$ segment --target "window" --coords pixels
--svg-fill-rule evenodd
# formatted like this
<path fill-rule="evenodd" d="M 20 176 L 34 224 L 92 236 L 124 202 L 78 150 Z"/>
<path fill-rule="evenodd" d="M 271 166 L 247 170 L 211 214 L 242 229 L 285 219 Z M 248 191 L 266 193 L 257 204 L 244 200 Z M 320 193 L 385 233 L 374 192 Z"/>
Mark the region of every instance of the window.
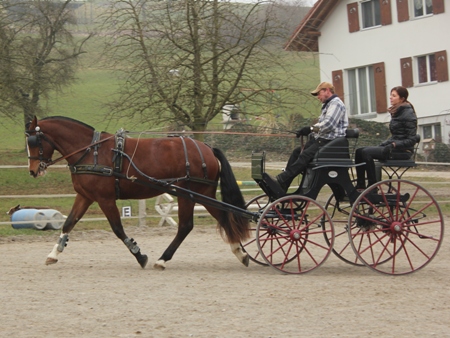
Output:
<path fill-rule="evenodd" d="M 433 1 L 431 0 L 413 0 L 414 17 L 420 17 L 433 14 Z"/>
<path fill-rule="evenodd" d="M 441 82 L 445 82 L 449 80 L 449 76 L 447 56 L 447 50 L 438 51 L 431 54 L 412 57 L 407 57 L 400 59 L 400 63 L 402 79 L 402 85 L 408 88 L 414 86 L 414 83 L 423 84 Z"/>
<path fill-rule="evenodd" d="M 426 16 L 437 15 L 445 12 L 445 7 L 444 2 L 448 1 L 446 0 L 397 0 L 397 6 L 398 22 L 404 22 L 410 20 L 410 17 L 415 18 L 420 18 Z M 384 3 L 384 1 L 381 2 Z"/>
<path fill-rule="evenodd" d="M 348 70 L 347 73 L 349 88 L 349 101 L 350 115 L 359 115 L 378 111 L 377 110 L 374 74 L 373 66 L 367 66 Z"/>
<path fill-rule="evenodd" d="M 423 139 L 433 139 L 438 142 L 441 142 L 442 140 L 441 129 L 441 125 L 440 123 L 436 123 L 438 124 L 426 125 L 422 126 L 423 134 Z"/>
<path fill-rule="evenodd" d="M 423 138 L 425 139 L 429 139 L 433 138 L 432 135 L 432 126 L 430 125 L 426 125 L 428 126 L 423 126 Z"/>
<path fill-rule="evenodd" d="M 437 81 L 436 62 L 435 54 L 431 54 L 429 55 L 421 56 L 417 57 L 417 65 L 418 83 L 424 83 L 433 82 Z"/>
<path fill-rule="evenodd" d="M 392 24 L 391 2 L 383 0 L 365 0 L 347 4 L 347 12 L 349 31 L 351 33 L 357 32 L 361 29 L 367 29 L 367 28 L 384 26 Z M 407 0 L 405 0 L 407 10 L 408 8 Z M 441 0 L 433 0 L 437 2 Z"/>
<path fill-rule="evenodd" d="M 381 25 L 380 2 L 379 0 L 369 0 L 371 1 L 366 1 L 361 3 L 362 19 L 362 24 L 363 28 L 368 28 Z"/>

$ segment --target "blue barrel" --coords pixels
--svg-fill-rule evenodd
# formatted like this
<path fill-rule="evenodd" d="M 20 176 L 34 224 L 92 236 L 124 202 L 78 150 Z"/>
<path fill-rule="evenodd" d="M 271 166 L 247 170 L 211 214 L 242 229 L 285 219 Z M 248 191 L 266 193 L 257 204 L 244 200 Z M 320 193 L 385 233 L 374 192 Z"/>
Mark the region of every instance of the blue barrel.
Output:
<path fill-rule="evenodd" d="M 30 229 L 32 228 L 41 230 L 45 228 L 46 222 L 37 222 L 42 221 L 46 218 L 44 214 L 41 210 L 35 209 L 21 209 L 11 214 L 11 222 L 26 222 L 26 223 L 15 224 L 13 223 L 12 226 L 15 229 Z"/>

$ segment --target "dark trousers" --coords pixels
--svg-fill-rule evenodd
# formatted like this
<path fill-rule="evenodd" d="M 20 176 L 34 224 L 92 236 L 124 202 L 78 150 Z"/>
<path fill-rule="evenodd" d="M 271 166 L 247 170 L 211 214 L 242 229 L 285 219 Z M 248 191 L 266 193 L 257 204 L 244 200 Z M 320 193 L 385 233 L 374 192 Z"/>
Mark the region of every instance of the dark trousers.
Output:
<path fill-rule="evenodd" d="M 368 186 L 376 183 L 376 172 L 374 159 L 380 160 L 384 160 L 386 159 L 383 153 L 384 146 L 376 146 L 374 147 L 368 147 L 358 148 L 355 153 L 355 164 L 357 164 L 365 162 L 367 164 L 360 166 L 356 166 L 357 178 L 357 188 L 365 188 L 365 172 L 367 172 L 367 176 Z M 404 151 L 394 149 L 391 154 L 390 159 L 399 160 L 407 160 L 411 157 L 412 153 Z"/>
<path fill-rule="evenodd" d="M 303 152 L 301 146 L 294 149 L 288 161 L 284 172 L 283 172 L 277 176 L 278 180 L 286 187 L 289 187 L 293 180 L 297 176 L 301 173 L 305 172 L 309 162 L 313 159 L 319 148 L 329 142 L 331 140 L 321 139 L 316 139 L 312 138 L 308 140 L 303 149 Z"/>

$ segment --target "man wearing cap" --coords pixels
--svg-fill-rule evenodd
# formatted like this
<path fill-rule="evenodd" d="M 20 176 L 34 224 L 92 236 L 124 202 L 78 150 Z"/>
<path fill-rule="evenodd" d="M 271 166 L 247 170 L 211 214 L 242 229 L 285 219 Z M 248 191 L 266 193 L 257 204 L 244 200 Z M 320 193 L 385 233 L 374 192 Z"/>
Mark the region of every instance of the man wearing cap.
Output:
<path fill-rule="evenodd" d="M 304 127 L 300 129 L 296 132 L 297 137 L 310 135 L 308 140 L 303 149 L 298 146 L 292 153 L 287 163 L 285 170 L 274 178 L 269 177 L 275 182 L 286 192 L 295 177 L 306 170 L 308 164 L 314 157 L 319 148 L 335 138 L 346 136 L 346 130 L 348 126 L 348 118 L 345 105 L 342 101 L 334 92 L 334 87 L 331 83 L 325 82 L 321 82 L 311 94 L 319 99 L 322 103 L 321 115 L 318 122 L 312 126 Z"/>

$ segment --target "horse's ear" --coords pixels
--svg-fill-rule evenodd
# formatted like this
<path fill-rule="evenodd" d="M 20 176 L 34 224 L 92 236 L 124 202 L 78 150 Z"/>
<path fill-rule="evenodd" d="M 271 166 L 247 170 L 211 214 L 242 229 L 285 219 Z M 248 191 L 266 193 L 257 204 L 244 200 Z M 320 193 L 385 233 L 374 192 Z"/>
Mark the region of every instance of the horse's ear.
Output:
<path fill-rule="evenodd" d="M 37 125 L 37 118 L 35 115 L 32 120 L 26 123 L 25 128 L 26 126 L 26 130 L 34 130 Z"/>

